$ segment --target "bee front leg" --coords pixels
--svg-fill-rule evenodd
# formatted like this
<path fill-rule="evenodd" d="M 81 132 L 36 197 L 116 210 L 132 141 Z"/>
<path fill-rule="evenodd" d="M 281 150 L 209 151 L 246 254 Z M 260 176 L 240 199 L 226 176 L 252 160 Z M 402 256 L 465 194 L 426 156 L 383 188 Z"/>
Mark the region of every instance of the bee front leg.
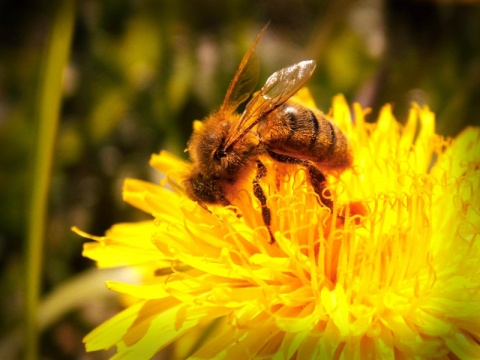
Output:
<path fill-rule="evenodd" d="M 267 205 L 267 198 L 263 189 L 260 184 L 260 179 L 266 176 L 267 170 L 265 166 L 261 161 L 257 160 L 257 173 L 253 181 L 253 192 L 255 197 L 260 201 L 263 221 L 267 228 L 270 236 L 270 244 L 274 244 L 275 240 L 270 228 L 271 222 L 271 212 Z"/>

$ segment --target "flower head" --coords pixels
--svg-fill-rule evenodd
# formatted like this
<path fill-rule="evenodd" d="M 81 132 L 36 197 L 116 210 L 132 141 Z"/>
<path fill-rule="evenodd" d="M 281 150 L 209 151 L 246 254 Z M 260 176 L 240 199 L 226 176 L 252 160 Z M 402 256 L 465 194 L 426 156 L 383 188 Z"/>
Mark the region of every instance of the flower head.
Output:
<path fill-rule="evenodd" d="M 326 174 L 334 207 L 330 209 L 319 202 L 302 166 L 280 164 L 267 158 L 262 159 L 269 172 L 260 184 L 267 195 L 267 203 L 272 215 L 271 229 L 276 241 L 272 245 L 262 217 L 261 205 L 252 192 L 251 176 L 245 178 L 231 207 L 201 206 L 184 195 L 181 184 L 191 165 L 165 152 L 152 156 L 151 165 L 165 174 L 166 178 L 160 185 L 127 178 L 124 188 L 125 201 L 152 215 L 153 221 L 115 225 L 102 237 L 89 237 L 96 241 L 85 244 L 84 255 L 97 261 L 98 266 L 129 266 L 139 271 L 143 281 L 138 284 L 108 282 L 109 289 L 136 297 L 138 301 L 91 332 L 85 339 L 88 351 L 117 347 L 117 358 L 148 358 L 175 342 L 186 346 L 177 346 L 177 356 L 197 358 L 430 358 L 471 358 L 480 353 L 480 195 L 480 128 L 468 128 L 452 141 L 436 135 L 434 113 L 413 104 L 406 125 L 400 125 L 393 117 L 390 106 L 384 106 L 376 123 L 366 123 L 365 116 L 368 112 L 356 104 L 352 114 L 342 96 L 334 98 L 331 117 L 350 139 L 355 157 L 353 167 L 340 174 Z M 296 95 L 306 106 L 315 107 L 305 90 Z"/>

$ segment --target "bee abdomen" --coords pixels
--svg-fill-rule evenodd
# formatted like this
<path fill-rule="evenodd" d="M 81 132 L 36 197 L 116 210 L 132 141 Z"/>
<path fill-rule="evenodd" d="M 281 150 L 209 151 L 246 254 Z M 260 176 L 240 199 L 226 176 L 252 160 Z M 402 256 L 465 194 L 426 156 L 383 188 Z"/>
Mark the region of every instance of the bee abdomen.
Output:
<path fill-rule="evenodd" d="M 336 125 L 328 120 L 323 113 L 319 111 L 315 111 L 303 106 L 290 104 L 285 104 L 278 109 L 275 113 L 270 115 L 258 130 L 266 147 L 271 150 L 277 153 L 300 159 L 312 161 L 322 168 L 329 169 L 341 169 L 350 166 L 352 162 L 352 157 L 348 142 L 345 136 Z"/>
<path fill-rule="evenodd" d="M 320 112 L 317 116 L 319 127 L 317 141 L 311 149 L 315 155 L 317 153 L 317 158 L 312 160 L 320 164 L 325 168 L 336 169 L 348 167 L 352 164 L 353 158 L 351 150 L 347 138 L 343 132 L 339 129 L 337 125 L 333 123 Z"/>

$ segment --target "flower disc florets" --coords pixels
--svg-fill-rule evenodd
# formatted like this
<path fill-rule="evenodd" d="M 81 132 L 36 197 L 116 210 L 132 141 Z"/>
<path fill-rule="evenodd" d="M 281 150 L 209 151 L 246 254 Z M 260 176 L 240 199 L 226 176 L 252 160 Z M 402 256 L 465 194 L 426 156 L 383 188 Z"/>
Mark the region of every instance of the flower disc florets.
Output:
<path fill-rule="evenodd" d="M 376 124 L 364 122 L 365 111 L 355 104 L 353 117 L 343 98 L 336 97 L 331 115 L 350 140 L 355 158 L 353 167 L 339 175 L 331 174 L 327 176 L 334 209 L 323 206 L 308 181 L 303 166 L 278 164 L 267 157 L 262 159 L 269 173 L 261 182 L 272 217 L 271 229 L 276 241 L 272 245 L 261 215 L 261 205 L 252 192 L 251 176 L 246 176 L 231 207 L 213 206 L 203 207 L 187 198 L 180 188 L 190 165 L 164 152 L 152 157 L 151 164 L 168 176 L 160 185 L 129 179 L 124 184 L 125 201 L 154 216 L 151 222 L 115 225 L 105 236 L 85 245 L 84 254 L 104 266 L 127 265 L 139 271 L 143 279 L 140 284 L 108 283 L 110 289 L 139 298 L 137 302 L 96 329 L 85 338 L 88 351 L 118 346 L 116 358 L 149 358 L 172 343 L 176 356 L 198 358 L 268 358 L 295 359 L 473 358 L 480 353 L 480 192 L 479 129 L 469 128 L 453 140 L 444 139 L 434 133 L 434 114 L 413 104 L 407 123 L 402 126 L 394 119 L 389 106 L 384 107 Z M 303 91 L 298 97 L 307 106 L 315 106 Z"/>

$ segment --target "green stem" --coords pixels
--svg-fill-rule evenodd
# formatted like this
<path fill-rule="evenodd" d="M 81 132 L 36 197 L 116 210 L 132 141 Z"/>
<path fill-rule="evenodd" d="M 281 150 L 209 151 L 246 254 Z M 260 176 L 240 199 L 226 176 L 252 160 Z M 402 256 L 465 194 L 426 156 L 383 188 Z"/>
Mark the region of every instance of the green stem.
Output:
<path fill-rule="evenodd" d="M 26 257 L 25 347 L 25 358 L 29 360 L 36 360 L 38 353 L 38 317 L 39 299 L 42 269 L 43 248 L 49 188 L 56 133 L 62 96 L 63 74 L 68 60 L 74 21 L 75 5 L 73 0 L 60 0 L 57 4 L 50 34 L 42 61 L 37 92 L 38 96 L 36 107 L 38 125 L 31 183 L 32 187 L 32 193 L 28 223 L 28 239 Z"/>

